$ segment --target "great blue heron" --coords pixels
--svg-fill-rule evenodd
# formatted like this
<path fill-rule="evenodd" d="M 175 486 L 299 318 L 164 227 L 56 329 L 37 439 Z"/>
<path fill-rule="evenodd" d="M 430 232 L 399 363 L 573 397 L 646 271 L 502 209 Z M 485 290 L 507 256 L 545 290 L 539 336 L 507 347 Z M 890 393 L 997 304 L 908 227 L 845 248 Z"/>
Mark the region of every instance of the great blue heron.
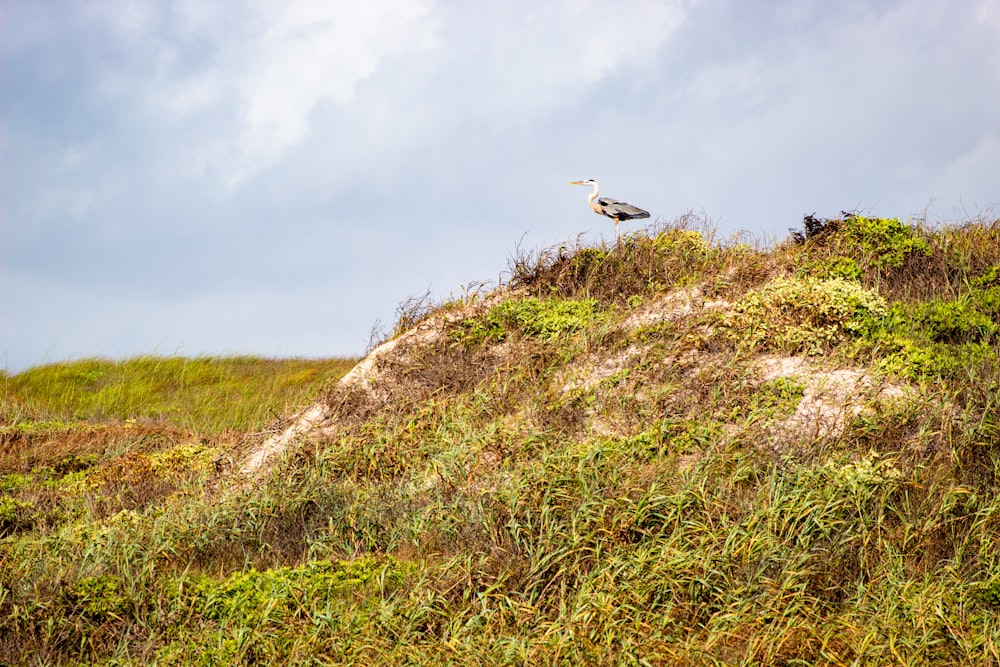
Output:
<path fill-rule="evenodd" d="M 591 209 L 596 213 L 609 217 L 614 221 L 618 246 L 621 247 L 621 238 L 619 230 L 619 223 L 623 220 L 640 219 L 647 218 L 651 215 L 646 211 L 628 203 L 604 197 L 598 199 L 599 191 L 599 185 L 594 179 L 570 182 L 571 185 L 588 185 L 593 187 L 593 191 L 588 199 Z"/>

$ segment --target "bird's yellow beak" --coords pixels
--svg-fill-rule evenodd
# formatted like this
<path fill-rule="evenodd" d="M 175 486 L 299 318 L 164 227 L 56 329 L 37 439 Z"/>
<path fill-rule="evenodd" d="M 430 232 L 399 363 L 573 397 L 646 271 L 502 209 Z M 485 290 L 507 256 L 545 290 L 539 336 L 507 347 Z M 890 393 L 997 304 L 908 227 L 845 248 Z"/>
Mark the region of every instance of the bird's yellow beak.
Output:
<path fill-rule="evenodd" d="M 574 185 L 582 185 L 585 183 L 581 181 L 571 181 L 573 182 L 569 182 L 569 184 Z"/>

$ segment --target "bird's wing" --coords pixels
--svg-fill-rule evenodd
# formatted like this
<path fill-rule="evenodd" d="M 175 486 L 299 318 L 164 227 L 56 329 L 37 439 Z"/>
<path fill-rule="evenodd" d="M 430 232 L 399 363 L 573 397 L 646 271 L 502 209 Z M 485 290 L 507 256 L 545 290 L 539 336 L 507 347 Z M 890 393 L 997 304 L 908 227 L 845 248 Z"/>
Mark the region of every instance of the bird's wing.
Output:
<path fill-rule="evenodd" d="M 648 218 L 651 215 L 646 211 L 628 203 L 607 198 L 600 198 L 598 202 L 603 210 L 605 215 L 623 220 L 632 219 Z"/>

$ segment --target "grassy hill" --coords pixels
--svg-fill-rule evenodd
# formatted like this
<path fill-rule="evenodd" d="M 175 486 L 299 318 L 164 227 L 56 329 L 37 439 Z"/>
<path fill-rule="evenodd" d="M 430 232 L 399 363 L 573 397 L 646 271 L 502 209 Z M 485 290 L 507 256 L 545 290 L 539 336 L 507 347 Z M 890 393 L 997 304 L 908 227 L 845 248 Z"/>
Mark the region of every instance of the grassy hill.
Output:
<path fill-rule="evenodd" d="M 509 285 L 456 302 L 406 307 L 398 333 L 346 377 L 351 362 L 151 359 L 56 364 L 6 378 L 0 430 L 0 662 L 34 664 L 1000 664 L 1000 456 L 1000 220 L 934 229 L 854 215 L 833 219 L 807 218 L 788 240 L 769 248 L 722 240 L 685 218 L 630 237 L 623 248 L 561 247 L 513 257 Z M 239 463 L 313 403 L 322 414 L 256 473 L 242 475 Z"/>

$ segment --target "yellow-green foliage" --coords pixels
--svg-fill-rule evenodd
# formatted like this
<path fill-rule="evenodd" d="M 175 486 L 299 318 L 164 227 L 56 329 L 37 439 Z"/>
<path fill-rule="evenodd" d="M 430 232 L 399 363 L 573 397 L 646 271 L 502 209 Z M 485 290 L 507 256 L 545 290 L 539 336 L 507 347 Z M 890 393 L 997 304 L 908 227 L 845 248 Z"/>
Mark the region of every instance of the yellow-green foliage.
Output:
<path fill-rule="evenodd" d="M 956 300 L 929 302 L 914 310 L 918 323 L 924 326 L 932 342 L 945 343 L 976 342 L 992 340 L 996 337 L 998 330 L 995 312 L 983 312 L 970 297 Z"/>
<path fill-rule="evenodd" d="M 892 306 L 874 338 L 881 354 L 878 364 L 884 369 L 912 378 L 950 376 L 967 367 L 973 367 L 998 354 L 995 345 L 1000 335 L 1000 286 L 995 285 L 992 270 L 984 276 L 972 281 L 967 292 L 956 298 L 946 299 L 938 298 L 916 303 L 897 303 Z"/>
<path fill-rule="evenodd" d="M 111 575 L 82 577 L 71 586 L 65 589 L 63 595 L 68 604 L 71 614 L 83 616 L 93 622 L 100 623 L 110 619 L 120 618 L 128 609 L 129 601 L 127 597 L 122 591 L 122 586 L 119 580 Z"/>
<path fill-rule="evenodd" d="M 713 420 L 683 420 L 667 419 L 635 436 L 625 439 L 622 444 L 631 455 L 662 456 L 668 453 L 686 454 L 703 450 L 720 437 L 723 432 L 724 423 Z"/>
<path fill-rule="evenodd" d="M 819 354 L 830 345 L 850 338 L 869 335 L 888 312 L 886 301 L 874 291 L 864 289 L 857 283 L 839 278 L 825 280 L 808 278 L 780 278 L 749 294 L 736 304 L 724 324 L 732 336 L 743 343 L 755 347 Z"/>
<path fill-rule="evenodd" d="M 403 578 L 407 569 L 390 558 L 377 558 L 368 556 L 350 561 L 312 561 L 297 567 L 284 567 L 260 572 L 251 570 L 233 575 L 221 581 L 203 577 L 184 586 L 180 594 L 192 598 L 197 612 L 210 619 L 258 625 L 264 623 L 282 623 L 294 618 L 307 618 L 311 614 L 328 607 L 339 598 L 370 595 L 371 585 L 379 580 L 384 584 L 397 585 Z"/>
<path fill-rule="evenodd" d="M 849 215 L 843 221 L 841 230 L 838 234 L 838 246 L 844 249 L 856 248 L 864 258 L 879 266 L 892 268 L 900 266 L 910 254 L 931 255 L 930 243 L 915 232 L 914 228 L 895 218 L 873 218 L 857 215 Z"/>
<path fill-rule="evenodd" d="M 675 229 L 669 229 L 652 238 L 653 246 L 656 250 L 679 258 L 691 260 L 704 260 L 713 250 L 706 240 L 701 232 L 695 230 Z"/>
<path fill-rule="evenodd" d="M 33 475 L 24 473 L 10 473 L 0 477 L 0 492 L 12 492 L 29 486 L 33 481 Z"/>
<path fill-rule="evenodd" d="M 118 362 L 96 359 L 52 364 L 31 369 L 8 378 L 6 382 L 7 400 L 0 407 L 0 416 L 15 424 L 24 421 L 40 423 L 34 428 L 42 428 L 53 422 L 70 423 L 77 420 L 130 419 L 163 420 L 201 432 L 215 432 L 233 429 L 250 430 L 260 427 L 316 392 L 326 380 L 338 379 L 354 364 L 350 359 L 309 360 L 305 359 L 272 360 L 251 357 L 203 358 L 139 357 Z"/>
<path fill-rule="evenodd" d="M 816 469 L 818 474 L 828 479 L 830 483 L 836 485 L 852 495 L 858 494 L 863 489 L 892 489 L 905 482 L 905 476 L 893 460 L 886 458 L 874 451 L 869 451 L 867 455 L 854 461 L 841 462 L 829 461 Z"/>
<path fill-rule="evenodd" d="M 862 282 L 863 272 L 859 264 L 852 258 L 838 255 L 822 260 L 808 260 L 797 270 L 796 275 L 800 277 L 811 277 L 824 280 L 834 279 L 838 278 L 854 282 Z"/>
<path fill-rule="evenodd" d="M 23 501 L 7 496 L 0 496 L 0 537 L 31 524 L 34 511 L 34 507 L 33 503 Z"/>
<path fill-rule="evenodd" d="M 804 221 L 807 233 L 793 232 L 793 237 L 800 245 L 808 240 L 816 242 L 817 246 L 810 244 L 807 248 L 807 255 L 817 248 L 826 248 L 834 254 L 853 258 L 859 261 L 863 269 L 872 269 L 877 273 L 901 267 L 906 259 L 912 255 L 931 256 L 932 250 L 931 245 L 921 231 L 895 218 L 868 217 L 853 213 L 845 215 L 842 219 L 820 219 L 808 215 Z"/>
<path fill-rule="evenodd" d="M 458 328 L 453 331 L 452 338 L 471 344 L 483 342 L 497 342 L 505 340 L 512 334 L 545 340 L 552 340 L 559 336 L 579 331 L 601 319 L 604 315 L 597 310 L 596 301 L 591 299 L 548 299 L 527 298 L 505 300 L 480 317 L 467 319 L 461 322 Z"/>
<path fill-rule="evenodd" d="M 748 404 L 734 411 L 734 415 L 744 415 L 750 419 L 765 419 L 784 416 L 793 413 L 798 406 L 804 394 L 804 386 L 800 381 L 790 378 L 780 377 L 764 383 L 757 388 L 750 397 Z"/>
<path fill-rule="evenodd" d="M 205 469 L 211 464 L 218 455 L 218 449 L 197 443 L 187 443 L 153 453 L 149 457 L 151 467 L 154 473 L 166 475 Z"/>

